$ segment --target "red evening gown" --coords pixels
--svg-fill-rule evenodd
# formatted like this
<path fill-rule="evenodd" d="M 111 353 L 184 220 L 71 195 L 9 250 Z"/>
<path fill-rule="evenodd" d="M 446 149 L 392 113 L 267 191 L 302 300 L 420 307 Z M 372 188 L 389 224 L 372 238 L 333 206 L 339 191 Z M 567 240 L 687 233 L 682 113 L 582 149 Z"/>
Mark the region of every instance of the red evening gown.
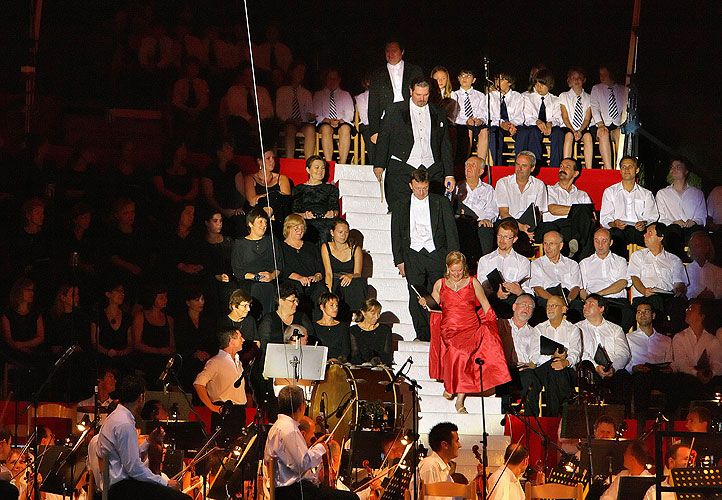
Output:
<path fill-rule="evenodd" d="M 480 393 L 479 367 L 475 362 L 476 357 L 484 360 L 483 371 L 484 391 L 505 383 L 511 380 L 504 355 L 503 348 L 497 329 L 495 312 L 491 308 L 485 315 L 482 308 L 476 309 L 478 305 L 475 294 L 472 279 L 469 284 L 456 292 L 449 288 L 443 279 L 440 291 L 441 314 L 432 313 L 430 318 L 431 340 L 429 363 L 429 371 L 431 378 L 443 380 L 446 391 L 452 394 L 461 393 Z"/>

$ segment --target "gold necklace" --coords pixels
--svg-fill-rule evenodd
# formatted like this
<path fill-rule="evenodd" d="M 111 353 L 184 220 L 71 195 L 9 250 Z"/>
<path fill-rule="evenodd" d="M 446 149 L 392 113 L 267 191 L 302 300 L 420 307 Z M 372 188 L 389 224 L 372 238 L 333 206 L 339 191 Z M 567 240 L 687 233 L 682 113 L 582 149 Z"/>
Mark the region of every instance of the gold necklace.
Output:
<path fill-rule="evenodd" d="M 459 282 L 460 284 L 464 279 L 463 277 L 461 280 L 454 282 L 450 277 L 451 282 L 453 286 L 454 291 L 458 291 Z"/>

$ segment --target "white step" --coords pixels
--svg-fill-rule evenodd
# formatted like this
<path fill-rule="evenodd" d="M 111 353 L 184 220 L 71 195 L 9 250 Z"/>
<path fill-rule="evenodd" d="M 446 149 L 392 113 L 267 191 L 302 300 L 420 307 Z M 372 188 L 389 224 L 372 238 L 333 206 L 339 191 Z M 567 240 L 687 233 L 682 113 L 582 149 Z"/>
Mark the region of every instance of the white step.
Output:
<path fill-rule="evenodd" d="M 371 166 L 344 164 L 336 164 L 334 167 L 334 178 L 333 182 L 336 183 L 342 179 L 370 181 L 378 182 Z"/>
<path fill-rule="evenodd" d="M 386 203 L 383 203 L 378 199 L 369 198 L 361 196 L 344 196 L 342 199 L 342 208 L 344 213 L 351 212 L 360 213 L 383 214 L 383 215 L 387 214 L 388 210 Z"/>
<path fill-rule="evenodd" d="M 368 262 L 364 260 L 364 264 L 368 269 L 368 277 L 383 278 L 402 278 L 398 270 L 393 264 L 393 256 L 389 253 L 381 253 L 375 252 L 373 253 L 368 253 Z"/>
<path fill-rule="evenodd" d="M 338 183 L 339 193 L 341 197 L 348 196 L 366 196 L 370 198 L 377 198 L 381 201 L 381 193 L 380 184 L 375 180 L 363 180 L 341 179 Z"/>
<path fill-rule="evenodd" d="M 409 293 L 407 283 L 405 279 L 398 276 L 394 278 L 380 278 L 376 277 L 368 279 L 368 285 L 376 290 L 376 298 L 381 301 L 389 299 L 393 300 L 401 298 L 408 298 Z"/>
<path fill-rule="evenodd" d="M 421 395 L 420 409 L 425 413 L 451 413 L 455 411 L 455 400 L 448 401 L 439 392 L 435 395 Z M 496 397 L 488 397 L 484 398 L 485 412 L 487 415 L 496 414 L 501 414 L 501 399 Z M 468 396 L 465 401 L 465 407 L 470 414 L 481 415 L 481 397 L 476 397 Z M 423 386 L 424 382 L 418 381 Z"/>
<path fill-rule="evenodd" d="M 347 212 L 345 217 L 351 228 L 359 229 L 362 233 L 365 229 L 372 229 L 390 231 L 390 222 L 391 216 L 387 214 L 373 214 L 358 212 Z"/>
<path fill-rule="evenodd" d="M 386 323 L 401 323 L 412 324 L 411 316 L 408 309 L 408 298 L 400 300 L 385 300 L 381 302 L 383 307 L 382 317 L 385 319 L 379 321 Z M 408 340 L 414 340 L 413 339 L 406 339 Z"/>
<path fill-rule="evenodd" d="M 429 342 L 400 342 L 398 345 L 398 352 L 424 352 L 428 355 L 429 350 L 430 346 Z"/>
<path fill-rule="evenodd" d="M 443 422 L 454 422 L 464 434 L 482 436 L 482 424 L 480 414 L 459 414 L 454 411 L 449 413 L 423 413 L 419 423 L 419 433 L 428 433 L 434 425 Z M 504 427 L 499 424 L 504 415 L 498 414 L 486 414 L 486 430 L 489 435 L 504 435 Z"/>
<path fill-rule="evenodd" d="M 373 254 L 376 253 L 380 253 L 391 254 L 392 252 L 390 232 L 386 230 L 381 230 L 365 229 L 359 232 L 363 235 L 363 248 Z"/>
<path fill-rule="evenodd" d="M 410 336 L 409 341 L 413 341 L 415 337 L 415 331 L 413 325 L 409 323 L 396 323 L 392 325 L 392 329 L 393 333 L 403 336 L 405 340 Z"/>
<path fill-rule="evenodd" d="M 394 361 L 396 365 L 400 365 L 407 361 L 407 359 L 411 356 L 414 366 L 423 366 L 428 367 L 428 352 L 420 351 L 408 351 L 404 352 L 397 349 L 397 350 L 394 354 Z"/>

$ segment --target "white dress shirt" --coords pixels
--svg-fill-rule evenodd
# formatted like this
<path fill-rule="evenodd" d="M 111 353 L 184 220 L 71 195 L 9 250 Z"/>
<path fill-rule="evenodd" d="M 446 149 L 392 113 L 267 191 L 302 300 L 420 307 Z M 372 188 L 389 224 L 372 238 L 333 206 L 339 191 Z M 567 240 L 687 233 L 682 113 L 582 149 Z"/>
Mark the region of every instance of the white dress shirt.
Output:
<path fill-rule="evenodd" d="M 299 429 L 299 423 L 289 416 L 284 414 L 279 414 L 268 434 L 264 452 L 264 465 L 267 465 L 270 458 L 276 458 L 275 475 L 274 479 L 276 487 L 290 486 L 301 480 L 307 471 L 319 465 L 327 449 L 320 443 L 308 448 L 304 438 Z"/>
<path fill-rule="evenodd" d="M 276 116 L 282 121 L 286 121 L 292 119 L 293 99 L 293 87 L 289 85 L 278 88 L 276 95 Z M 299 107 L 299 119 L 304 122 L 313 122 L 313 105 L 311 92 L 302 86 L 298 86 L 296 90 Z"/>
<path fill-rule="evenodd" d="M 191 82 L 188 78 L 183 77 L 175 82 L 172 91 L 172 103 L 175 107 L 182 108 L 188 100 Z M 209 101 L 209 88 L 207 82 L 200 78 L 194 78 L 192 84 L 197 102 L 195 109 L 202 110 L 207 108 Z"/>
<path fill-rule="evenodd" d="M 618 500 L 618 495 L 620 482 L 620 478 L 625 477 L 650 477 L 653 475 L 646 470 L 643 470 L 642 473 L 637 476 L 632 476 L 626 468 L 617 475 L 605 492 L 601 495 L 600 500 Z"/>
<path fill-rule="evenodd" d="M 582 279 L 579 264 L 571 259 L 562 255 L 559 256 L 559 261 L 555 264 L 545 255 L 531 262 L 531 276 L 529 283 L 529 288 L 539 287 L 546 289 L 561 284 L 563 288 L 570 290 L 577 286 L 582 288 Z"/>
<path fill-rule="evenodd" d="M 722 375 L 722 342 L 717 338 L 706 331 L 703 331 L 702 335 L 698 340 L 692 329 L 689 327 L 674 335 L 672 342 L 672 350 L 673 358 L 672 367 L 675 372 L 680 372 L 696 376 L 697 372 L 695 367 L 703 353 L 706 349 L 710 364 L 714 376 Z"/>
<path fill-rule="evenodd" d="M 209 65 L 209 54 L 210 40 L 206 38 L 200 38 L 190 34 L 186 34 L 183 39 L 183 42 L 187 56 L 198 59 L 202 67 Z"/>
<path fill-rule="evenodd" d="M 692 220 L 699 225 L 704 226 L 706 222 L 707 210 L 703 192 L 700 189 L 687 185 L 681 195 L 677 191 L 672 184 L 658 191 L 655 198 L 659 213 L 659 221 L 664 223 L 669 224 L 679 220 L 685 221 Z"/>
<path fill-rule="evenodd" d="M 386 66 L 390 76 L 394 97 L 394 102 L 400 102 L 404 100 L 403 77 L 405 62 L 402 60 L 394 66 L 389 63 Z"/>
<path fill-rule="evenodd" d="M 478 221 L 487 220 L 494 222 L 498 216 L 498 208 L 496 202 L 496 197 L 494 188 L 490 185 L 480 180 L 475 189 L 471 189 L 465 180 L 457 183 L 455 190 L 455 197 L 462 202 L 476 213 Z"/>
<path fill-rule="evenodd" d="M 498 269 L 505 281 L 512 282 L 519 282 L 531 276 L 531 261 L 527 258 L 519 254 L 512 249 L 506 256 L 501 255 L 497 247 L 497 249 L 481 257 L 478 262 L 477 273 L 478 279 L 482 282 L 486 281 L 486 276 L 495 269 Z M 528 291 L 528 281 L 521 286 L 526 291 Z"/>
<path fill-rule="evenodd" d="M 93 436 L 88 443 L 86 462 L 87 469 L 93 474 L 93 478 L 96 486 L 95 491 L 103 491 L 103 472 L 100 467 L 98 452 L 98 448 L 99 434 Z M 90 498 L 94 498 L 91 495 Z"/>
<path fill-rule="evenodd" d="M 722 269 L 708 261 L 701 268 L 697 261 L 694 261 L 685 267 L 689 281 L 689 286 L 687 292 L 687 298 L 695 298 L 706 288 L 713 293 L 715 299 L 722 299 Z"/>
<path fill-rule="evenodd" d="M 626 336 L 621 327 L 604 319 L 599 326 L 594 326 L 586 319 L 576 324 L 582 332 L 583 342 L 583 355 L 582 359 L 591 361 L 596 364 L 594 360 L 598 344 L 601 344 L 606 351 L 616 371 L 625 369 L 631 357 L 629 345 Z"/>
<path fill-rule="evenodd" d="M 554 204 L 569 207 L 576 204 L 589 204 L 593 203 L 589 195 L 585 192 L 577 188 L 573 183 L 569 192 L 557 183 L 555 185 L 547 187 L 548 201 L 548 205 Z M 554 215 L 550 212 L 543 212 L 543 221 L 548 222 L 564 218 L 567 216 L 559 215 Z"/>
<path fill-rule="evenodd" d="M 621 256 L 608 252 L 606 257 L 602 258 L 596 253 L 584 259 L 579 263 L 583 287 L 588 293 L 596 293 L 610 286 L 614 283 L 620 280 L 626 280 L 628 287 L 630 284 L 627 271 L 628 267 L 627 260 Z M 620 291 L 606 296 L 610 298 L 627 298 L 627 293 L 625 288 Z"/>
<path fill-rule="evenodd" d="M 218 67 L 222 69 L 231 70 L 238 68 L 242 59 L 247 60 L 249 59 L 247 46 L 245 46 L 245 51 L 243 51 L 240 45 L 232 44 L 220 39 L 215 39 L 210 49 L 214 53 Z"/>
<path fill-rule="evenodd" d="M 293 60 L 292 52 L 288 46 L 281 42 L 276 42 L 275 44 L 265 43 L 253 46 L 253 50 L 254 60 L 257 68 L 267 71 L 271 69 L 271 48 L 273 48 L 276 61 L 278 65 L 284 72 L 289 72 L 288 71 Z"/>
<path fill-rule="evenodd" d="M 510 90 L 504 96 L 504 101 L 506 104 L 509 122 L 518 127 L 524 124 L 524 98 L 518 91 Z M 495 90 L 490 93 L 489 105 L 491 126 L 500 126 L 501 108 L 501 97 L 500 92 Z"/>
<path fill-rule="evenodd" d="M 542 335 L 563 345 L 567 348 L 567 359 L 572 369 L 580 360 L 583 350 L 583 342 L 581 332 L 577 326 L 563 318 L 561 324 L 556 329 L 551 325 L 549 320 L 539 324 L 534 329 L 535 335 L 530 344 L 532 350 L 531 361 L 538 366 L 550 360 L 552 355 L 542 355 L 540 352 L 540 337 Z"/>
<path fill-rule="evenodd" d="M 417 169 L 422 165 L 429 167 L 434 163 L 434 158 L 431 146 L 431 118 L 428 104 L 422 107 L 416 106 L 413 102 L 409 102 L 409 106 L 414 142 L 407 164 Z"/>
<path fill-rule="evenodd" d="M 710 193 L 707 200 L 707 213 L 708 217 L 712 219 L 715 224 L 722 224 L 722 186 L 716 186 Z"/>
<path fill-rule="evenodd" d="M 362 93 L 356 96 L 355 97 L 356 108 L 358 112 L 359 116 L 359 124 L 369 125 L 368 112 L 369 95 L 370 93 L 368 89 Z"/>
<path fill-rule="evenodd" d="M 539 344 L 532 345 L 533 341 L 538 341 L 538 335 L 535 334 L 534 328 L 527 323 L 519 329 L 512 319 L 507 319 L 511 328 L 511 333 L 518 362 L 521 363 L 529 363 L 532 357 L 532 353 L 539 350 Z"/>
<path fill-rule="evenodd" d="M 153 36 L 147 36 L 142 39 L 138 51 L 138 59 L 141 66 L 148 68 L 152 67 L 163 68 L 176 65 L 177 56 L 174 44 L 172 39 L 166 35 L 162 35 L 159 40 Z M 157 48 L 160 42 L 160 50 Z"/>
<path fill-rule="evenodd" d="M 571 87 L 568 91 L 561 93 L 558 97 L 560 105 L 564 107 L 567 113 L 568 119 L 574 130 L 581 130 L 574 128 L 574 120 L 577 98 L 578 96 Z M 581 97 L 582 119 L 582 123 L 591 105 L 591 96 L 582 89 Z M 591 120 L 589 124 L 593 124 Z"/>
<path fill-rule="evenodd" d="M 498 180 L 495 189 L 498 208 L 505 207 L 509 209 L 509 215 L 515 219 L 517 219 L 526 211 L 530 204 L 534 203 L 539 210 L 543 213 L 548 210 L 548 202 L 547 187 L 545 183 L 533 176 L 530 176 L 522 192 L 517 183 L 515 173 Z"/>
<path fill-rule="evenodd" d="M 125 479 L 132 478 L 140 481 L 153 482 L 166 486 L 168 482 L 160 476 L 153 474 L 150 470 L 141 460 L 134 415 L 121 403 L 107 418 L 100 431 L 98 443 L 97 455 L 105 458 L 109 467 L 109 487 Z"/>
<path fill-rule="evenodd" d="M 609 96 L 610 92 L 609 88 L 606 84 L 600 83 L 592 88 L 590 96 L 592 112 L 592 119 L 594 124 L 598 124 L 599 122 L 603 122 L 605 126 L 614 125 L 621 125 L 622 112 L 625 106 L 624 97 L 625 91 L 625 87 L 619 83 L 612 86 L 615 98 L 618 114 L 616 118 L 612 118 L 609 113 Z"/>
<path fill-rule="evenodd" d="M 433 252 L 435 248 L 431 226 L 431 221 L 428 196 L 421 201 L 412 194 L 410 208 L 410 233 L 411 241 L 410 248 L 418 253 L 425 248 L 429 253 Z"/>
<path fill-rule="evenodd" d="M 353 100 L 350 94 L 346 91 L 339 88 L 334 91 L 334 99 L 336 111 L 336 118 L 341 120 L 353 126 L 355 115 L 355 109 Z M 316 92 L 313 97 L 313 109 L 316 116 L 316 123 L 321 124 L 324 119 L 330 118 L 329 107 L 330 91 L 327 87 Z"/>
<path fill-rule="evenodd" d="M 644 221 L 648 224 L 658 221 L 659 213 L 653 194 L 648 190 L 635 183 L 631 193 L 624 188 L 621 181 L 608 187 L 604 190 L 603 195 L 600 213 L 600 222 L 604 228 L 610 228 L 610 223 L 618 219 L 623 221 L 637 223 L 635 222 Z"/>
<path fill-rule="evenodd" d="M 229 400 L 238 405 L 244 405 L 247 401 L 245 390 L 245 382 L 242 378 L 243 372 L 243 368 L 238 359 L 234 359 L 231 355 L 224 350 L 220 349 L 218 353 L 207 361 L 203 369 L 197 376 L 193 385 L 200 385 L 205 387 L 212 402 L 222 401 L 224 402 Z M 241 378 L 241 384 L 238 388 L 234 387 L 234 383 Z"/>
<path fill-rule="evenodd" d="M 452 482 L 450 465 L 444 462 L 436 452 L 432 451 L 430 455 L 422 459 L 418 467 L 418 474 L 419 480 L 425 484 L 431 484 L 441 482 Z M 441 500 L 452 500 L 452 497 L 432 497 Z"/>
<path fill-rule="evenodd" d="M 664 250 L 656 256 L 647 248 L 643 248 L 633 253 L 631 256 L 628 267 L 628 279 L 631 283 L 632 276 L 636 276 L 641 280 L 643 285 L 648 288 L 658 288 L 662 290 L 671 291 L 673 290 L 675 283 L 683 283 L 687 285 L 688 281 L 684 266 L 679 257 Z M 632 287 L 632 294 L 633 298 L 642 295 L 635 287 Z"/>
<path fill-rule="evenodd" d="M 656 485 L 653 484 L 647 491 L 644 496 L 642 500 L 657 500 L 656 491 Z M 661 500 L 676 500 L 676 496 L 674 492 L 664 491 L 661 494 Z M 669 487 L 673 486 L 667 477 L 660 485 L 664 487 Z"/>
<path fill-rule="evenodd" d="M 246 87 L 241 85 L 234 85 L 229 88 L 224 97 L 227 109 L 228 115 L 241 117 L 250 122 L 252 115 L 256 116 L 256 109 L 247 110 L 247 97 L 248 91 Z M 270 95 L 266 88 L 258 86 L 256 88 L 258 99 L 258 108 L 261 120 L 273 117 L 274 110 Z"/>
<path fill-rule="evenodd" d="M 559 98 L 550 93 L 542 96 L 535 91 L 524 95 L 524 125 L 536 127 L 536 123 L 538 119 L 539 111 L 542 101 L 542 97 L 544 97 L 545 110 L 547 123 L 551 122 L 553 126 L 563 126 L 561 115 Z"/>
<path fill-rule="evenodd" d="M 517 477 L 511 470 L 505 467 L 499 467 L 489 478 L 487 482 L 489 489 L 494 488 L 490 495 L 488 496 L 488 500 L 525 500 L 525 493 L 521 486 Z"/>
<path fill-rule="evenodd" d="M 631 357 L 626 369 L 631 375 L 633 366 L 646 364 L 647 363 L 656 364 L 672 361 L 672 339 L 655 331 L 650 337 L 642 330 L 639 329 L 627 334 L 627 341 L 630 347 Z"/>
<path fill-rule="evenodd" d="M 487 120 L 487 96 L 483 93 L 471 87 L 469 90 L 459 89 L 452 92 L 452 98 L 457 101 L 456 108 L 455 124 L 460 125 L 466 125 L 469 118 L 481 119 L 485 124 Z M 467 115 L 465 104 L 467 95 L 468 95 L 472 111 L 471 116 Z"/>

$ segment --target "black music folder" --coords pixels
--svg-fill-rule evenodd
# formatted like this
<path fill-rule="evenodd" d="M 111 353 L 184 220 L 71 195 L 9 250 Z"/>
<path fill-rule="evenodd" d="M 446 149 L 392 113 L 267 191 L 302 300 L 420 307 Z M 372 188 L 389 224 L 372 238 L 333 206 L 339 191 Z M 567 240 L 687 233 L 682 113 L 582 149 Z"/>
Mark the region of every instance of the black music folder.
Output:
<path fill-rule="evenodd" d="M 605 371 L 608 371 L 611 366 L 612 366 L 612 362 L 607 353 L 604 347 L 599 343 L 594 357 L 595 364 L 596 363 L 599 365 L 603 366 Z"/>
<path fill-rule="evenodd" d="M 498 290 L 501 285 L 505 281 L 502 275 L 499 270 L 495 268 L 495 269 L 486 275 L 488 281 L 493 290 Z"/>
<path fill-rule="evenodd" d="M 557 351 L 561 353 L 566 352 L 566 347 L 562 344 L 555 341 L 541 334 L 540 339 L 540 353 L 543 355 L 553 355 Z"/>
<path fill-rule="evenodd" d="M 442 313 L 441 307 L 435 299 L 420 285 L 415 285 L 411 285 L 412 290 L 416 293 L 417 297 L 423 297 L 426 301 L 426 309 L 431 312 Z"/>
<path fill-rule="evenodd" d="M 532 203 L 519 218 L 518 222 L 522 224 L 528 225 L 530 231 L 534 231 L 538 225 L 538 221 L 536 209 L 536 205 Z"/>
<path fill-rule="evenodd" d="M 566 306 L 569 307 L 569 303 L 568 298 L 561 283 L 553 287 L 552 287 L 546 290 L 551 294 L 557 296 L 562 297 Z"/>

